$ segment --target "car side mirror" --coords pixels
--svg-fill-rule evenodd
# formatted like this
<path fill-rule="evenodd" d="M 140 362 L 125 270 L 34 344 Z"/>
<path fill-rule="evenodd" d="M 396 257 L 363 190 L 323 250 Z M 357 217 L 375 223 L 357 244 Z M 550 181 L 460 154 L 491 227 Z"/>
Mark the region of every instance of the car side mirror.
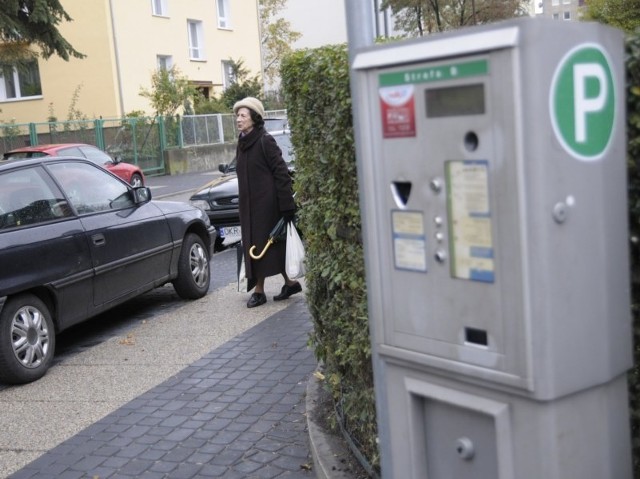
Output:
<path fill-rule="evenodd" d="M 229 164 L 224 163 L 220 163 L 222 164 L 219 164 L 218 169 L 222 174 L 227 173 L 229 166 Z"/>
<path fill-rule="evenodd" d="M 133 189 L 134 196 L 134 200 L 135 204 L 141 204 L 149 202 L 151 200 L 152 196 L 150 188 L 145 186 L 141 186 Z"/>

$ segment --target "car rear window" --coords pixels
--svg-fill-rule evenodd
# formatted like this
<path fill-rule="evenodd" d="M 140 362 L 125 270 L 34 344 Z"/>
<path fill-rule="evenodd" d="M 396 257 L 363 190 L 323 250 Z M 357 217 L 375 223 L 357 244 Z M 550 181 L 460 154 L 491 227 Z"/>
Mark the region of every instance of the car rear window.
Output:
<path fill-rule="evenodd" d="M 16 159 L 37 158 L 41 157 L 48 156 L 46 153 L 38 151 L 19 151 L 17 152 L 10 152 L 4 153 L 3 158 L 4 160 Z"/>

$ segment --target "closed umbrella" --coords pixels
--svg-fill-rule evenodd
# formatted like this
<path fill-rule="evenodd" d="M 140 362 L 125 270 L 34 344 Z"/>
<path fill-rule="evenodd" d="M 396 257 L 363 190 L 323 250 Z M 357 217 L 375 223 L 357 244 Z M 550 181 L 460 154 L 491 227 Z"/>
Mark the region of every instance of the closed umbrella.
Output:
<path fill-rule="evenodd" d="M 286 222 L 283 216 L 276 224 L 273 228 L 269 234 L 269 237 L 265 246 L 262 251 L 258 256 L 253 253 L 257 246 L 252 245 L 249 251 L 251 258 L 256 259 L 261 259 L 266 253 L 266 252 L 271 245 L 276 242 L 282 240 L 286 238 Z"/>

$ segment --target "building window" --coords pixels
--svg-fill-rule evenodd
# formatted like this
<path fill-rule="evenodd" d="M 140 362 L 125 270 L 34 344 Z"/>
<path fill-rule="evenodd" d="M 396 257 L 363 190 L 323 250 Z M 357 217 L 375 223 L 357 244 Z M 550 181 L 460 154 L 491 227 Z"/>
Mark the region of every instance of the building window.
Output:
<path fill-rule="evenodd" d="M 560 0 L 552 0 L 552 6 L 556 6 L 560 4 Z"/>
<path fill-rule="evenodd" d="M 553 19 L 555 20 L 559 20 L 559 15 L 558 13 L 554 13 L 552 16 Z"/>
<path fill-rule="evenodd" d="M 230 61 L 222 60 L 223 82 L 223 89 L 225 89 L 235 82 L 236 78 L 235 77 L 235 71 L 234 73 L 232 62 Z"/>
<path fill-rule="evenodd" d="M 189 55 L 192 60 L 204 60 L 204 52 L 203 29 L 202 22 L 198 21 L 190 20 L 188 23 L 189 49 Z"/>
<path fill-rule="evenodd" d="M 24 67 L 19 69 L 17 67 L 5 66 L 0 71 L 0 101 L 42 96 L 42 91 L 37 61 L 32 61 Z"/>
<path fill-rule="evenodd" d="M 152 6 L 152 11 L 153 15 L 160 16 L 168 16 L 167 1 L 169 0 L 151 0 Z"/>
<path fill-rule="evenodd" d="M 172 56 L 164 55 L 157 55 L 157 67 L 159 70 L 163 70 L 167 71 L 172 69 L 173 63 Z"/>
<path fill-rule="evenodd" d="M 571 20 L 571 13 L 569 11 L 565 11 L 564 13 L 563 11 L 563 19 L 566 20 Z"/>
<path fill-rule="evenodd" d="M 563 4 L 570 4 L 572 0 L 563 0 Z"/>
<path fill-rule="evenodd" d="M 218 14 L 218 27 L 220 28 L 227 29 L 231 28 L 229 0 L 217 0 Z"/>

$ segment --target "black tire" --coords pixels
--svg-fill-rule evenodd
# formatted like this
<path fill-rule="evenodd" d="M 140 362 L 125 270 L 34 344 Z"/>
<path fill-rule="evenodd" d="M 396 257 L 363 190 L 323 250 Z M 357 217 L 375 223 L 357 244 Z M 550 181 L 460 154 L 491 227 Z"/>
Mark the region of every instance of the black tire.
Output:
<path fill-rule="evenodd" d="M 44 376 L 51 364 L 55 353 L 55 330 L 52 318 L 48 308 L 39 298 L 30 294 L 25 294 L 9 299 L 5 304 L 0 314 L 0 382 L 12 384 L 21 384 L 34 381 Z"/>
<path fill-rule="evenodd" d="M 144 186 L 143 181 L 141 175 L 135 173 L 131 176 L 130 183 L 131 185 L 135 187 L 140 186 Z"/>
<path fill-rule="evenodd" d="M 179 296 L 184 299 L 197 299 L 202 297 L 207 293 L 210 283 L 209 254 L 202 239 L 197 235 L 193 233 L 188 233 L 183 242 L 178 265 L 178 276 L 173 282 L 174 288 Z"/>

